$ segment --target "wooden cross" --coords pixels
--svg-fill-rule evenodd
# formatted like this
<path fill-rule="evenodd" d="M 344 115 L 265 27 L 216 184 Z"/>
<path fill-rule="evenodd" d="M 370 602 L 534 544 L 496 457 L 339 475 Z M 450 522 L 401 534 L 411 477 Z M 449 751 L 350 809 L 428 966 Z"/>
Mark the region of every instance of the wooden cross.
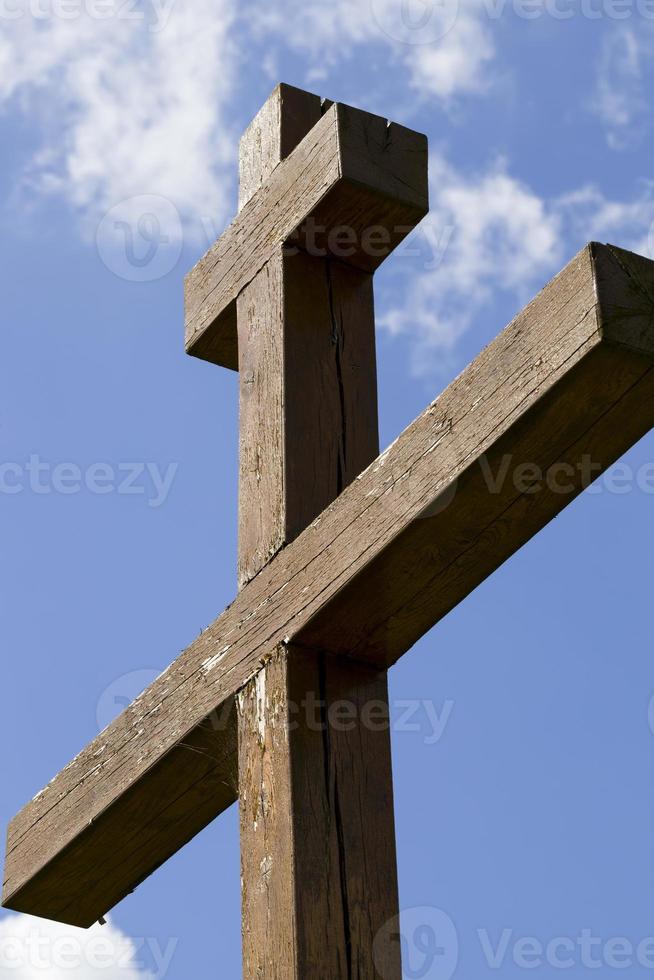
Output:
<path fill-rule="evenodd" d="M 400 437 L 378 458 L 372 272 L 427 211 L 427 146 L 424 137 L 374 116 L 280 85 L 246 133 L 241 146 L 240 215 L 187 278 L 187 348 L 192 354 L 240 371 L 241 411 L 239 593 L 233 604 L 129 708 L 22 810 L 9 827 L 3 894 L 4 907 L 84 927 L 96 921 L 239 797 L 242 844 L 244 977 L 282 980 L 400 979 L 399 946 L 382 927 L 398 914 L 386 672 L 416 641 L 654 425 L 654 262 L 619 249 L 592 243 L 584 249 Z M 508 479 L 488 480 L 508 467 Z"/>

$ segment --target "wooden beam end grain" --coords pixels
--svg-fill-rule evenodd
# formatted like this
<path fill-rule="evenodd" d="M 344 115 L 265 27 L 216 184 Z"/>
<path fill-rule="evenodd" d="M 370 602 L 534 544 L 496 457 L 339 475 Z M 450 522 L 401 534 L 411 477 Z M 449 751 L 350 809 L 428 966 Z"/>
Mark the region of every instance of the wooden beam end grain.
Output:
<path fill-rule="evenodd" d="M 598 319 L 603 338 L 608 342 L 651 356 L 654 352 L 654 261 L 645 257 L 609 244 L 605 245 L 593 241 L 588 247 L 591 254 L 598 306 Z"/>
<path fill-rule="evenodd" d="M 427 136 L 386 119 L 337 102 L 333 108 L 335 114 L 341 152 L 342 177 L 347 180 L 372 190 L 407 207 L 421 217 L 429 212 L 428 162 L 428 141 Z"/>

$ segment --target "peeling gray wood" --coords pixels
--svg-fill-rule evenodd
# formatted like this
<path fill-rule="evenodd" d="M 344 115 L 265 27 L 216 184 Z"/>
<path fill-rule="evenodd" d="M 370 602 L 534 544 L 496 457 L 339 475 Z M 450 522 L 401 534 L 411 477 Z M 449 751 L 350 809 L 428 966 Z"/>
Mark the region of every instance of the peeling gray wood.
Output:
<path fill-rule="evenodd" d="M 603 470 L 653 427 L 654 421 L 654 266 L 652 262 L 608 246 L 588 246 L 346 491 L 305 531 L 262 570 L 221 617 L 193 643 L 153 685 L 14 819 L 9 829 L 3 897 L 6 907 L 89 926 L 175 851 L 221 807 L 214 786 L 224 786 L 227 799 L 235 762 L 234 723 L 219 714 L 260 670 L 265 653 L 286 641 L 356 657 L 367 656 L 377 665 L 393 664 L 416 640 L 577 496 L 583 487 L 582 472 L 573 474 L 570 492 L 555 493 L 546 485 L 536 493 L 519 492 L 509 479 L 497 494 L 489 491 L 483 471 L 509 453 L 513 463 L 580 465 L 587 454 Z M 183 748 L 209 732 L 204 758 L 208 770 L 188 771 L 202 756 Z"/>
<path fill-rule="evenodd" d="M 401 978 L 400 943 L 373 946 L 379 930 L 398 913 L 387 672 L 303 650 L 283 647 L 238 697 L 240 724 L 240 793 L 244 903 L 243 977 L 285 980 L 319 977 L 323 980 Z M 342 721 L 333 723 L 339 710 Z"/>

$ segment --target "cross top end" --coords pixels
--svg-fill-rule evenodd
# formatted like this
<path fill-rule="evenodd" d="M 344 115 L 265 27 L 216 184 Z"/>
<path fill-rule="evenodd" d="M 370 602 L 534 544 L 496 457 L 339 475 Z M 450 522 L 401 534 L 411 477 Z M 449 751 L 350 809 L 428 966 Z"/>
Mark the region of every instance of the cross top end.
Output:
<path fill-rule="evenodd" d="M 279 249 L 300 251 L 373 273 L 428 212 L 428 144 L 425 136 L 380 117 L 280 83 L 250 125 L 241 140 L 239 215 L 186 278 L 186 349 L 189 354 L 238 371 L 237 298 Z"/>
<path fill-rule="evenodd" d="M 244 132 L 239 143 L 239 211 L 264 184 L 277 166 L 291 154 L 333 104 L 332 101 L 284 83 L 279 83 Z"/>

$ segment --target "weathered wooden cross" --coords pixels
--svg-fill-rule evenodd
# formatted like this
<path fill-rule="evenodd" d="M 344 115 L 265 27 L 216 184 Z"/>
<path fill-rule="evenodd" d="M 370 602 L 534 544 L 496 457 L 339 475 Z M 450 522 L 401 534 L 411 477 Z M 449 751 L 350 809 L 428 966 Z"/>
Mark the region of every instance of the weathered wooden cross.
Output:
<path fill-rule="evenodd" d="M 241 412 L 239 596 L 146 692 L 24 808 L 9 827 L 3 897 L 5 907 L 81 926 L 90 926 L 239 797 L 242 844 L 244 975 L 247 980 L 333 980 L 401 976 L 399 944 L 378 939 L 398 911 L 386 671 L 412 644 L 553 517 L 654 424 L 654 263 L 610 246 L 588 245 L 383 455 L 378 450 L 372 272 L 428 210 L 426 138 L 380 118 L 280 85 L 247 131 L 241 145 L 240 215 L 187 279 L 187 348 L 190 353 L 239 371 Z M 491 486 L 486 477 L 505 459 L 535 476 L 528 487 L 510 479 Z"/>

